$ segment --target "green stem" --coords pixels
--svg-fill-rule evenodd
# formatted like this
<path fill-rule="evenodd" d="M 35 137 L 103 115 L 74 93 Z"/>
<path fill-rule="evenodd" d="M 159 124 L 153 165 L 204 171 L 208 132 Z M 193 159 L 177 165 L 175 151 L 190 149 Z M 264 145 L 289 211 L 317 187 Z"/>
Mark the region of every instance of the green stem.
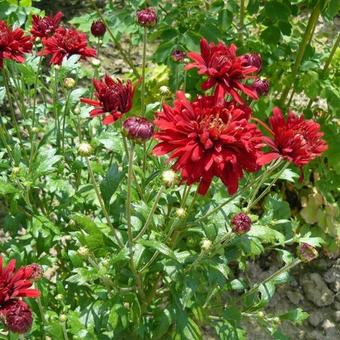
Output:
<path fill-rule="evenodd" d="M 105 206 L 105 204 L 103 200 L 97 183 L 95 179 L 91 164 L 88 157 L 85 157 L 86 159 L 88 169 L 91 181 L 94 188 L 100 205 L 105 217 L 108 224 L 111 228 L 115 237 L 120 248 L 124 248 L 124 245 L 120 238 L 116 229 L 113 225 L 111 221 L 110 217 Z"/>
<path fill-rule="evenodd" d="M 256 292 L 261 285 L 264 285 L 282 274 L 283 273 L 289 270 L 302 262 L 301 261 L 300 259 L 295 259 L 295 260 L 281 268 L 259 283 L 255 284 L 251 289 L 241 296 L 246 297 L 253 294 L 255 292 Z"/>
<path fill-rule="evenodd" d="M 42 330 L 43 338 L 46 339 L 45 330 L 45 326 L 47 325 L 46 322 L 45 316 L 44 309 L 42 305 L 41 300 L 42 299 L 38 298 L 36 299 L 39 310 L 41 320 L 42 324 Z"/>
<path fill-rule="evenodd" d="M 292 69 L 292 77 L 291 79 L 284 89 L 281 96 L 280 101 L 281 105 L 283 105 L 285 101 L 290 90 L 293 86 L 297 77 L 299 68 L 303 58 L 308 42 L 310 42 L 313 31 L 316 24 L 321 11 L 320 6 L 320 2 L 318 1 L 311 14 L 308 22 L 306 30 L 299 48 L 296 58 L 295 63 Z"/>
<path fill-rule="evenodd" d="M 144 27 L 143 40 L 143 47 L 142 66 L 142 80 L 141 99 L 141 115 L 144 115 L 145 113 L 145 78 L 146 60 L 146 54 L 147 36 L 147 27 Z"/>
<path fill-rule="evenodd" d="M 240 0 L 240 20 L 239 35 L 239 39 L 242 44 L 243 41 L 243 37 L 244 21 L 244 17 L 245 7 L 244 0 Z"/>
<path fill-rule="evenodd" d="M 96 5 L 96 1 L 94 0 L 93 1 L 93 3 L 95 7 L 95 9 L 98 15 L 105 25 L 107 30 L 113 41 L 114 42 L 117 49 L 120 53 L 125 62 L 130 66 L 134 74 L 137 78 L 140 78 L 140 75 L 138 71 L 126 53 L 123 49 L 117 38 L 115 37 L 106 20 Z"/>
<path fill-rule="evenodd" d="M 64 340 L 68 340 L 67 330 L 66 328 L 66 324 L 65 322 L 61 322 L 61 324 L 63 332 Z"/>
<path fill-rule="evenodd" d="M 159 201 L 164 190 L 164 186 L 162 186 L 157 194 L 153 205 L 150 211 L 144 226 L 143 227 L 136 237 L 132 240 L 135 241 L 135 242 L 143 236 L 147 230 L 147 229 L 152 221 L 153 216 L 156 209 Z"/>
<path fill-rule="evenodd" d="M 54 80 L 53 99 L 53 105 L 55 116 L 55 120 L 56 138 L 56 142 L 58 149 L 60 146 L 60 125 L 59 116 L 58 97 L 58 70 L 59 69 L 55 68 L 54 73 Z"/>
<path fill-rule="evenodd" d="M 286 163 L 276 175 L 272 181 L 260 195 L 249 205 L 248 204 L 247 211 L 248 211 L 254 206 L 269 192 L 271 188 L 276 182 L 279 178 L 283 172 L 289 165 L 289 164 L 287 161 Z"/>
<path fill-rule="evenodd" d="M 132 181 L 133 177 L 133 167 L 134 147 L 134 143 L 132 143 L 131 146 L 129 154 L 128 170 L 127 189 L 126 213 L 127 224 L 128 236 L 128 241 L 130 253 L 131 257 L 133 252 L 132 246 L 133 248 L 133 236 L 132 232 L 131 213 L 132 210 L 131 201 Z"/>
<path fill-rule="evenodd" d="M 68 110 L 70 97 L 72 90 L 69 90 L 67 96 L 65 104 L 65 106 L 62 119 L 63 124 L 62 125 L 62 152 L 64 155 L 65 149 L 65 137 L 66 121 L 66 117 L 68 113 Z"/>

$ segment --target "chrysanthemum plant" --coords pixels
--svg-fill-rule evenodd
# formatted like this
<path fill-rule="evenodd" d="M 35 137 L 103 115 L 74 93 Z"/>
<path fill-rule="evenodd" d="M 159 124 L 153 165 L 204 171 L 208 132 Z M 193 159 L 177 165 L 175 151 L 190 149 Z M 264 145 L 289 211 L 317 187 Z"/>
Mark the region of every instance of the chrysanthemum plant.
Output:
<path fill-rule="evenodd" d="M 202 37 L 196 51 L 174 50 L 171 57 L 176 63 L 183 63 L 184 76 L 176 81 L 174 93 L 164 86 L 160 92 L 161 101 L 151 115 L 146 109 L 148 73 L 146 49 L 148 32 L 160 21 L 154 8 L 143 8 L 135 15 L 143 36 L 142 68 L 134 66 L 99 10 L 90 30 L 102 48 L 100 38 L 109 33 L 138 81 L 121 80 L 103 72 L 94 48 L 89 46 L 86 35 L 73 28 L 63 26 L 61 13 L 49 17 L 33 16 L 31 35 L 0 21 L 0 62 L 7 111 L 2 113 L 0 129 L 2 166 L 6 169 L 0 182 L 9 215 L 5 223 L 18 243 L 8 241 L 1 246 L 0 269 L 0 319 L 4 326 L 3 334 L 32 332 L 32 339 L 48 336 L 57 339 L 126 339 L 202 339 L 206 331 L 223 339 L 246 338 L 241 322 L 249 319 L 257 322 L 272 334 L 280 336 L 280 323 L 286 319 L 298 323 L 306 319 L 306 313 L 299 309 L 278 315 L 267 314 L 264 309 L 274 294 L 276 286 L 288 282 L 290 269 L 316 258 L 321 239 L 298 233 L 298 220 L 290 220 L 287 206 L 279 198 L 277 191 L 283 181 L 293 182 L 296 168 L 303 182 L 303 168 L 327 149 L 319 124 L 289 110 L 275 107 L 268 123 L 258 117 L 252 109 L 258 98 L 270 92 L 269 80 L 261 78 L 262 62 L 260 54 L 252 53 L 239 54 L 235 44 L 213 43 Z M 247 273 L 252 261 L 269 252 L 277 255 L 279 268 L 257 283 L 249 279 Z M 196 93 L 186 94 L 186 75 L 197 72 L 201 89 Z M 35 262 L 43 266 L 46 276 L 31 288 L 41 269 Z M 27 265 L 16 271 L 13 257 Z M 28 307 L 26 297 L 38 298 Z M 85 77 L 94 74 L 93 85 Z"/>

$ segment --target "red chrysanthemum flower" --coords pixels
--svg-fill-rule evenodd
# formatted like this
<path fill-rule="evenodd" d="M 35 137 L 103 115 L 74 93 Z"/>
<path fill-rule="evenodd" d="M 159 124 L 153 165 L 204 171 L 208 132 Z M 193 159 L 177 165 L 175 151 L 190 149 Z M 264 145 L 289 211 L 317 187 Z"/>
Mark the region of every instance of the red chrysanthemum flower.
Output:
<path fill-rule="evenodd" d="M 248 57 L 244 56 L 237 56 L 236 52 L 237 50 L 236 46 L 232 44 L 228 46 L 221 42 L 216 45 L 213 43 L 208 43 L 206 39 L 202 38 L 200 44 L 201 54 L 190 52 L 187 55 L 195 62 L 190 64 L 186 65 L 186 69 L 198 68 L 198 73 L 202 75 L 207 75 L 208 79 L 202 84 L 202 89 L 206 90 L 215 87 L 215 94 L 220 97 L 224 97 L 225 93 L 231 95 L 237 102 L 242 103 L 238 90 L 254 99 L 258 99 L 256 91 L 244 83 L 247 79 L 254 78 L 251 74 L 259 71 L 259 68 L 253 65 L 249 65 Z"/>
<path fill-rule="evenodd" d="M 32 313 L 28 305 L 24 301 L 20 300 L 11 300 L 2 308 L 0 310 L 0 315 L 3 319 L 5 324 L 10 331 L 16 333 L 22 334 L 28 332 L 32 325 Z"/>
<path fill-rule="evenodd" d="M 157 113 L 155 124 L 159 130 L 154 136 L 160 142 L 152 151 L 159 156 L 170 153 L 170 159 L 176 159 L 173 169 L 181 172 L 183 182 L 190 184 L 199 182 L 199 193 L 204 195 L 208 189 L 214 176 L 220 177 L 231 195 L 237 191 L 239 181 L 242 177 L 244 171 L 253 172 L 258 171 L 257 158 L 261 155 L 262 135 L 255 125 L 248 122 L 251 111 L 248 107 L 232 102 L 226 102 L 216 105 L 214 96 L 209 96 L 199 98 L 192 103 L 187 100 L 183 92 L 178 92 L 173 108 L 163 104 L 163 111 Z"/>
<path fill-rule="evenodd" d="M 8 59 L 13 60 L 19 63 L 23 63 L 25 61 L 24 54 L 31 52 L 32 48 L 32 42 L 30 36 L 25 36 L 23 30 L 19 28 L 13 29 L 12 31 L 4 21 L 0 21 L 0 70 L 3 66 L 3 59 Z"/>
<path fill-rule="evenodd" d="M 44 38 L 49 37 L 54 34 L 60 23 L 63 16 L 63 13 L 59 11 L 55 16 L 49 16 L 41 17 L 37 15 L 32 15 L 32 23 L 31 34 L 35 37 Z"/>
<path fill-rule="evenodd" d="M 35 269 L 31 266 L 22 267 L 17 270 L 15 269 L 16 261 L 12 260 L 8 263 L 7 267 L 3 267 L 3 260 L 0 255 L 0 308 L 7 302 L 13 299 L 16 299 L 20 297 L 31 297 L 33 298 L 41 296 L 39 290 L 31 288 L 32 284 L 31 279 Z"/>
<path fill-rule="evenodd" d="M 93 82 L 96 91 L 95 95 L 98 100 L 94 100 L 89 98 L 82 98 L 81 102 L 97 107 L 91 111 L 90 114 L 93 117 L 107 113 L 110 113 L 103 119 L 103 123 L 106 125 L 114 123 L 117 120 L 125 113 L 127 113 L 132 107 L 132 101 L 134 93 L 134 87 L 129 79 L 125 84 L 118 78 L 115 82 L 110 76 L 106 75 L 103 80 L 98 80 L 94 79 Z"/>
<path fill-rule="evenodd" d="M 50 63 L 53 64 L 60 65 L 62 62 L 64 57 L 68 58 L 73 55 L 80 55 L 84 59 L 87 57 L 94 57 L 96 54 L 96 50 L 88 47 L 87 42 L 87 38 L 86 34 L 73 29 L 63 28 L 65 27 L 59 27 L 55 32 L 53 36 L 46 38 L 42 38 L 42 42 L 44 46 L 43 50 L 39 52 L 39 55 L 44 56 L 52 56 Z"/>
<path fill-rule="evenodd" d="M 263 165 L 281 157 L 294 164 L 297 166 L 301 167 L 307 164 L 312 160 L 319 156 L 327 149 L 327 145 L 322 138 L 323 134 L 320 130 L 320 125 L 312 120 L 305 120 L 303 116 L 298 116 L 290 111 L 286 120 L 278 107 L 273 108 L 273 114 L 269 120 L 271 128 L 267 127 L 267 131 L 271 131 L 273 138 L 264 138 L 268 145 L 274 151 L 265 154 L 259 158 L 258 163 L 259 165 Z"/>

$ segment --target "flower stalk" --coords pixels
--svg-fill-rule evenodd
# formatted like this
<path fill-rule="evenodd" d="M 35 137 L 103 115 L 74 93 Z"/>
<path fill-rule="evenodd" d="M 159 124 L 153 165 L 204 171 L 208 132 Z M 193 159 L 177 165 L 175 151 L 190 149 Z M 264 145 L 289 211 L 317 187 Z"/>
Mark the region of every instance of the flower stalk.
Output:
<path fill-rule="evenodd" d="M 144 27 L 143 36 L 143 46 L 142 65 L 142 80 L 141 99 L 141 115 L 144 115 L 145 113 L 145 82 L 146 56 L 147 37 L 147 27 Z"/>

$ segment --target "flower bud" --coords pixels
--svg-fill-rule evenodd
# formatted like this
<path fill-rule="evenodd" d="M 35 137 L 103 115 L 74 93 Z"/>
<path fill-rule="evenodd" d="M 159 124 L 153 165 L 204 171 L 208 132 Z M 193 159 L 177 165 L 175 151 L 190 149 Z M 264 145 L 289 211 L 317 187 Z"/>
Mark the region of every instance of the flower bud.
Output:
<path fill-rule="evenodd" d="M 237 234 L 239 235 L 243 234 L 247 232 L 251 229 L 251 219 L 247 215 L 243 213 L 239 213 L 233 217 L 231 221 L 232 227 L 232 231 Z"/>
<path fill-rule="evenodd" d="M 160 94 L 163 96 L 165 96 L 169 94 L 170 92 L 170 91 L 169 87 L 165 86 L 161 86 L 159 90 L 160 90 Z"/>
<path fill-rule="evenodd" d="M 67 320 L 67 316 L 65 314 L 61 314 L 59 317 L 60 322 L 66 322 Z"/>
<path fill-rule="evenodd" d="M 187 100 L 190 100 L 191 98 L 191 94 L 189 93 L 185 93 L 185 96 Z"/>
<path fill-rule="evenodd" d="M 63 294 L 57 294 L 55 297 L 56 300 L 61 301 L 65 298 L 64 297 Z"/>
<path fill-rule="evenodd" d="M 33 132 L 31 133 L 38 133 L 39 132 L 39 128 L 35 127 L 32 127 L 31 131 Z"/>
<path fill-rule="evenodd" d="M 156 25 L 157 21 L 157 14 L 154 8 L 149 7 L 149 8 L 144 9 L 137 11 L 136 17 L 137 15 L 137 21 L 140 26 L 147 27 L 152 27 Z"/>
<path fill-rule="evenodd" d="M 76 106 L 73 111 L 74 113 L 74 114 L 78 115 L 82 112 L 81 111 L 79 106 Z"/>
<path fill-rule="evenodd" d="M 244 55 L 244 61 L 247 66 L 250 66 L 255 67 L 258 69 L 257 72 L 260 72 L 262 68 L 262 59 L 260 55 L 255 53 L 249 53 Z"/>
<path fill-rule="evenodd" d="M 174 50 L 171 54 L 171 58 L 172 56 L 173 61 L 178 62 L 182 62 L 184 59 L 186 55 L 184 51 L 178 49 Z"/>
<path fill-rule="evenodd" d="M 144 142 L 148 140 L 152 137 L 154 129 L 153 124 L 144 118 L 140 117 L 129 117 L 124 121 L 123 126 L 123 130 L 125 135 L 129 138 L 135 141 L 140 142 Z"/>
<path fill-rule="evenodd" d="M 93 149 L 89 143 L 83 142 L 78 147 L 78 151 L 79 155 L 84 156 L 82 157 L 87 157 L 92 155 L 93 151 Z"/>
<path fill-rule="evenodd" d="M 130 308 L 130 304 L 128 302 L 124 302 L 123 304 L 124 308 L 129 310 Z"/>
<path fill-rule="evenodd" d="M 212 242 L 210 240 L 206 239 L 205 238 L 202 242 L 201 247 L 203 251 L 208 251 L 210 250 L 212 246 Z"/>
<path fill-rule="evenodd" d="M 176 173 L 172 170 L 165 170 L 167 171 L 163 171 L 162 175 L 162 179 L 164 184 L 169 187 L 173 185 L 176 181 Z"/>
<path fill-rule="evenodd" d="M 106 31 L 106 27 L 104 23 L 100 20 L 96 21 L 94 21 L 91 26 L 91 32 L 93 36 L 98 37 L 103 37 Z"/>
<path fill-rule="evenodd" d="M 42 267 L 38 264 L 34 263 L 31 264 L 26 266 L 25 269 L 27 271 L 32 271 L 32 272 L 29 279 L 32 281 L 35 281 L 39 279 L 43 276 L 43 271 Z"/>
<path fill-rule="evenodd" d="M 74 88 L 74 87 L 76 83 L 76 81 L 72 78 L 65 78 L 64 81 L 64 85 L 67 89 L 71 89 Z"/>
<path fill-rule="evenodd" d="M 186 215 L 186 210 L 183 208 L 178 208 L 177 210 L 176 208 L 176 213 L 177 217 L 182 218 L 184 218 Z"/>
<path fill-rule="evenodd" d="M 15 176 L 19 174 L 20 172 L 20 167 L 13 167 L 12 170 L 12 175 Z"/>
<path fill-rule="evenodd" d="M 5 324 L 11 332 L 16 333 L 23 334 L 29 331 L 32 325 L 32 313 L 28 305 L 24 301 L 20 300 L 10 300 L 5 306 L 1 308 L 1 313 L 4 318 Z"/>
<path fill-rule="evenodd" d="M 298 256 L 302 262 L 306 263 L 310 262 L 318 257 L 318 251 L 311 245 L 307 243 L 302 243 L 298 246 L 297 251 Z"/>
<path fill-rule="evenodd" d="M 89 255 L 89 249 L 86 247 L 83 246 L 78 249 L 78 253 L 80 256 L 84 256 L 85 257 Z"/>
<path fill-rule="evenodd" d="M 259 97 L 260 96 L 264 96 L 268 94 L 269 90 L 269 84 L 268 80 L 259 78 L 257 79 L 256 79 L 252 85 L 253 89 L 255 89 Z"/>
<path fill-rule="evenodd" d="M 91 64 L 95 67 L 99 67 L 101 65 L 101 61 L 100 60 L 96 58 L 92 58 L 91 60 Z"/>

